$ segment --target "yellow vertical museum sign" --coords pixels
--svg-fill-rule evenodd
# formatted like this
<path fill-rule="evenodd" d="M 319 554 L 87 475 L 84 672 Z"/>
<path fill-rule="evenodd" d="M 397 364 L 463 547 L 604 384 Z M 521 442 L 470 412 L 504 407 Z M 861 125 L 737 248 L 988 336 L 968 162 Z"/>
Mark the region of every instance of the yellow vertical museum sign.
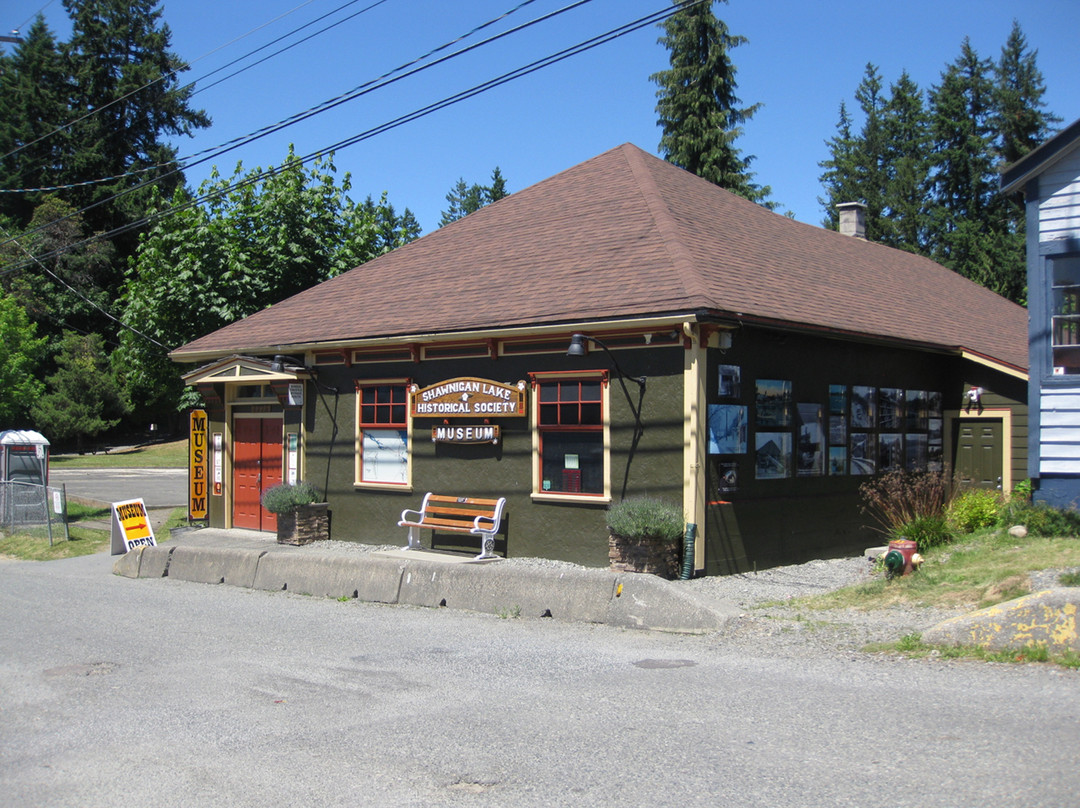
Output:
<path fill-rule="evenodd" d="M 207 413 L 202 409 L 192 411 L 190 417 L 189 448 L 189 502 L 188 517 L 189 521 L 198 521 L 207 519 L 207 489 L 208 475 L 207 471 L 208 423 Z"/>

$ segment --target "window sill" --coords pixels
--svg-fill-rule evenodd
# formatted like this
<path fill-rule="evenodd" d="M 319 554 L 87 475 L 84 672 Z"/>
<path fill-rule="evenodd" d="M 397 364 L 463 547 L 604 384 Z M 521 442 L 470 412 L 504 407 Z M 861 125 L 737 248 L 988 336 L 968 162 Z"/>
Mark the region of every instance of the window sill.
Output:
<path fill-rule="evenodd" d="M 354 489 L 359 490 L 389 490 L 405 492 L 412 492 L 413 488 L 411 484 L 386 483 L 368 482 L 354 482 Z"/>
<path fill-rule="evenodd" d="M 611 496 L 558 493 L 539 493 L 535 492 L 531 494 L 531 499 L 536 502 L 559 502 L 573 504 L 611 504 Z"/>

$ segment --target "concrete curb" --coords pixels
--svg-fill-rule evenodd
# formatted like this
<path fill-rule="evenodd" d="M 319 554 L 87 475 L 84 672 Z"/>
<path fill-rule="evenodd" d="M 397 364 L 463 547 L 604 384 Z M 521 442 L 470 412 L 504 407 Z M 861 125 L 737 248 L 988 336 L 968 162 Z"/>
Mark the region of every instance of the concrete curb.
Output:
<path fill-rule="evenodd" d="M 1058 652 L 1069 650 L 1080 652 L 1080 637 L 1077 626 L 1077 613 L 1080 606 L 1080 589 L 1072 587 L 1045 590 L 945 621 L 924 632 L 922 638 L 924 642 L 937 645 L 967 645 L 984 647 L 994 651 L 1044 645 L 1050 650 Z"/>
<path fill-rule="evenodd" d="M 454 608 L 502 616 L 549 617 L 566 621 L 607 624 L 619 627 L 690 633 L 714 632 L 738 615 L 739 610 L 702 602 L 659 577 L 580 568 L 525 569 L 498 562 L 476 563 L 419 552 L 346 554 L 323 553 L 262 542 L 262 546 L 232 546 L 189 546 L 184 544 L 139 548 L 117 558 L 113 573 L 130 578 L 169 578 L 202 583 L 219 583 L 271 591 L 286 591 L 330 598 L 352 598 L 375 603 Z"/>

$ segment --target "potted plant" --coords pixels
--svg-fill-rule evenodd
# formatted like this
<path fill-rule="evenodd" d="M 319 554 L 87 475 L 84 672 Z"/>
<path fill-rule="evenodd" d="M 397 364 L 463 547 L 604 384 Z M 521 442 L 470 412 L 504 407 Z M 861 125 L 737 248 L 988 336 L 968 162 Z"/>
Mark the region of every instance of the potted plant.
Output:
<path fill-rule="evenodd" d="M 285 483 L 273 486 L 264 491 L 261 498 L 262 506 L 277 516 L 277 541 L 282 544 L 301 545 L 329 538 L 329 522 L 328 503 L 319 501 L 321 498 L 316 488 L 308 482 L 302 481 L 295 484 Z"/>
<path fill-rule="evenodd" d="M 624 500 L 612 506 L 607 513 L 607 523 L 609 531 L 609 559 L 611 569 L 618 571 L 651 573 L 670 579 L 677 576 L 679 567 L 679 544 L 684 528 L 684 516 L 680 507 L 658 499 L 639 497 Z"/>

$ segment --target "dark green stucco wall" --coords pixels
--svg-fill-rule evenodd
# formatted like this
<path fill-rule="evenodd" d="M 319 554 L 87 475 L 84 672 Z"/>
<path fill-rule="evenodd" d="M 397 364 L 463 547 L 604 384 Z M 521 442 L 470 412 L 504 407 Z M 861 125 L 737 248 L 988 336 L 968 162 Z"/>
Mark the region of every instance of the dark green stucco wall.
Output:
<path fill-rule="evenodd" d="M 964 392 L 972 386 L 983 387 L 983 407 L 1008 407 L 1012 413 L 1012 466 L 1014 483 L 1026 477 L 1026 382 L 981 364 L 948 355 L 744 326 L 734 329 L 728 350 L 707 350 L 706 403 L 745 404 L 749 416 L 745 454 L 707 455 L 704 521 L 697 534 L 705 549 L 705 574 L 723 574 L 856 552 L 884 541 L 862 514 L 858 487 L 870 477 L 826 474 L 756 480 L 755 437 L 758 430 L 754 388 L 759 379 L 791 381 L 793 403 L 818 403 L 827 408 L 831 383 L 849 388 L 857 385 L 934 391 L 942 393 L 945 463 L 952 463 L 951 422 L 962 414 Z M 585 359 L 571 359 L 560 353 L 480 359 L 443 360 L 390 364 L 320 365 L 319 384 L 306 383 L 304 477 L 328 493 L 333 539 L 404 546 L 407 530 L 396 526 L 402 509 L 418 507 L 425 492 L 507 498 L 506 521 L 495 551 L 506 555 L 556 558 L 592 566 L 607 566 L 606 502 L 535 502 L 532 497 L 532 442 L 528 418 L 492 418 L 503 430 L 499 445 L 468 446 L 432 443 L 431 427 L 442 423 L 442 418 L 414 418 L 410 438 L 413 452 L 412 489 L 406 492 L 355 486 L 356 383 L 375 380 L 408 379 L 422 387 L 456 377 L 471 376 L 512 384 L 529 378 L 529 372 L 612 369 L 607 355 L 595 350 Z M 641 411 L 645 430 L 633 459 L 627 458 L 633 432 L 633 415 L 616 376 L 610 381 L 612 500 L 619 500 L 625 478 L 627 496 L 648 495 L 682 504 L 684 460 L 683 347 L 653 346 L 613 352 L 626 375 L 648 377 Z M 739 396 L 719 397 L 719 365 L 736 365 L 742 370 Z M 224 525 L 226 497 L 210 497 L 211 524 Z M 720 473 L 732 465 L 738 474 L 735 491 L 720 490 Z M 477 545 L 440 537 L 439 547 L 475 550 Z M 297 411 L 286 412 L 286 432 L 296 428 Z M 211 419 L 211 432 L 225 431 L 220 414 Z M 450 424 L 475 425 L 480 419 L 450 418 Z M 629 384 L 629 394 L 637 401 L 637 384 Z M 798 434 L 793 421 L 791 432 L 794 446 Z"/>
<path fill-rule="evenodd" d="M 862 513 L 859 488 L 870 476 L 829 475 L 827 462 L 822 476 L 792 476 L 785 479 L 755 479 L 755 386 L 758 379 L 791 381 L 793 403 L 824 404 L 827 420 L 830 384 L 844 385 L 850 388 L 857 385 L 942 392 L 944 421 L 961 408 L 964 391 L 971 385 L 985 387 L 984 406 L 1009 406 L 1014 410 L 1013 469 L 1023 468 L 1026 463 L 1023 447 L 1026 433 L 1026 381 L 953 356 L 745 327 L 734 333 L 730 350 L 709 352 L 708 403 L 745 403 L 749 412 L 748 452 L 744 455 L 709 455 L 706 501 L 706 574 L 725 574 L 856 552 L 885 541 Z M 737 399 L 719 397 L 717 367 L 722 364 L 741 366 L 741 396 Z M 734 492 L 719 489 L 721 465 L 735 463 L 739 482 Z M 952 447 L 946 429 L 943 448 L 946 468 L 951 465 Z"/>
<path fill-rule="evenodd" d="M 442 423 L 442 418 L 414 418 L 411 437 L 413 453 L 412 490 L 399 492 L 354 487 L 355 387 L 357 381 L 405 377 L 422 387 L 455 377 L 474 376 L 511 384 L 528 378 L 528 372 L 609 369 L 610 361 L 598 351 L 586 358 L 570 359 L 561 354 L 506 357 L 495 360 L 452 360 L 390 365 L 324 366 L 319 370 L 322 384 L 340 389 L 340 393 L 323 392 L 322 401 L 312 399 L 308 412 L 307 478 L 327 491 L 332 510 L 332 534 L 335 539 L 405 545 L 406 530 L 396 525 L 403 508 L 418 508 L 424 492 L 507 498 L 505 529 L 495 549 L 509 556 L 545 556 L 593 566 L 607 565 L 606 503 L 532 502 L 532 443 L 528 418 L 491 418 L 502 430 L 499 445 L 468 446 L 432 443 L 429 429 Z M 642 408 L 645 431 L 629 469 L 627 495 L 660 496 L 682 505 L 682 388 L 683 350 L 677 347 L 614 352 L 626 375 L 648 377 Z M 633 417 L 621 387 L 613 377 L 609 392 L 612 422 L 611 486 L 614 499 L 621 494 L 633 429 Z M 335 414 L 338 429 L 327 474 L 330 453 L 331 413 Z M 450 418 L 450 424 L 477 424 L 479 419 Z M 637 384 L 628 388 L 636 403 Z"/>

